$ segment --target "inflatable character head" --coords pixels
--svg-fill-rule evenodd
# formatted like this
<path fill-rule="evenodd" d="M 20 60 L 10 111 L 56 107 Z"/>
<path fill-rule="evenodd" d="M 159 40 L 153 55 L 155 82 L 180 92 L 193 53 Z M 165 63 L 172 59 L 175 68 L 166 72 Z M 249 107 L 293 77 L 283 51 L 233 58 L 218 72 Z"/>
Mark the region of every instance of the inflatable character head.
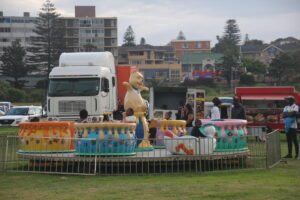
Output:
<path fill-rule="evenodd" d="M 144 86 L 144 79 L 143 75 L 139 72 L 136 71 L 132 73 L 129 79 L 129 82 L 131 86 L 135 88 L 142 89 Z"/>
<path fill-rule="evenodd" d="M 204 125 L 203 126 L 203 130 L 204 134 L 208 137 L 213 137 L 216 131 L 215 126 L 212 124 L 206 124 Z"/>

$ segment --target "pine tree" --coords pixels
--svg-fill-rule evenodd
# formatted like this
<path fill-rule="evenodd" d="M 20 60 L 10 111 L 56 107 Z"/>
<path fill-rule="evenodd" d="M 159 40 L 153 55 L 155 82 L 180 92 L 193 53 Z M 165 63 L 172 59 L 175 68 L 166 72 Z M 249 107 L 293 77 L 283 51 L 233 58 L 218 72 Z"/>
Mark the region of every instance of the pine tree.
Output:
<path fill-rule="evenodd" d="M 179 40 L 186 40 L 186 38 L 183 32 L 182 33 L 181 29 L 176 39 Z"/>
<path fill-rule="evenodd" d="M 1 57 L 2 64 L 1 66 L 1 70 L 2 74 L 6 76 L 11 77 L 15 80 L 11 81 L 11 85 L 15 87 L 16 88 L 21 88 L 23 87 L 25 82 L 24 81 L 20 81 L 19 79 L 27 75 L 32 69 L 31 67 L 25 64 L 25 60 L 26 52 L 24 48 L 20 45 L 20 42 L 21 41 L 17 40 L 12 42 L 12 45 L 3 49 L 3 53 Z"/>
<path fill-rule="evenodd" d="M 236 20 L 232 19 L 228 19 L 230 20 L 227 20 L 224 33 L 222 37 L 217 36 L 218 43 L 214 47 L 213 51 L 217 53 L 222 53 L 224 54 L 222 66 L 223 68 L 224 74 L 229 84 L 233 78 L 234 71 L 238 71 L 238 67 L 240 66 L 240 53 L 238 44 L 239 44 L 241 38 L 240 31 L 236 22 Z"/>
<path fill-rule="evenodd" d="M 59 19 L 60 14 L 57 13 L 53 3 L 51 3 L 50 0 L 46 0 L 42 7 L 38 17 L 35 23 L 36 26 L 33 32 L 35 32 L 37 36 L 31 38 L 31 45 L 33 45 L 26 50 L 30 52 L 28 63 L 31 65 L 36 67 L 40 74 L 44 74 L 48 76 L 52 68 L 58 64 L 59 57 L 62 52 L 65 51 L 66 43 L 64 38 L 65 32 L 64 25 L 64 21 L 61 19 Z"/>
<path fill-rule="evenodd" d="M 248 43 L 247 42 L 251 39 L 249 39 L 249 35 L 247 34 L 246 33 L 244 41 L 244 45 Z"/>
<path fill-rule="evenodd" d="M 123 42 L 124 42 L 122 46 L 126 46 L 128 47 L 132 46 L 136 46 L 135 41 L 135 37 L 134 32 L 130 24 L 128 28 L 127 28 L 125 33 L 124 36 Z"/>
<path fill-rule="evenodd" d="M 144 37 L 142 37 L 140 41 L 140 45 L 145 45 L 146 43 L 146 41 Z"/>

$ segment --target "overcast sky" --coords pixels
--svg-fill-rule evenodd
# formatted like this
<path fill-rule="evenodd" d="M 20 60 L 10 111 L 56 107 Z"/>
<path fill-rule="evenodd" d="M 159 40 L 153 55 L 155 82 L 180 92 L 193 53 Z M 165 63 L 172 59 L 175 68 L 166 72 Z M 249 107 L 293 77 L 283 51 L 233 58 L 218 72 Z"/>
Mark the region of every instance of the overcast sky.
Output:
<path fill-rule="evenodd" d="M 69 17 L 74 17 L 75 5 L 91 5 L 96 6 L 96 17 L 118 17 L 118 28 L 119 44 L 122 44 L 124 32 L 129 25 L 131 25 L 135 33 L 137 44 L 143 36 L 148 44 L 157 45 L 165 45 L 171 40 L 176 38 L 181 29 L 188 40 L 210 40 L 214 46 L 216 39 L 216 35 L 222 35 L 224 28 L 227 19 L 236 19 L 242 35 L 242 40 L 247 32 L 250 39 L 259 39 L 268 42 L 281 38 L 292 36 L 300 39 L 300 0 L 52 0 L 57 10 L 62 16 Z M 4 11 L 4 16 L 22 16 L 25 11 L 31 13 L 31 16 L 37 16 L 44 1 L 45 0 L 0 0 L 1 4 L 0 10 Z"/>

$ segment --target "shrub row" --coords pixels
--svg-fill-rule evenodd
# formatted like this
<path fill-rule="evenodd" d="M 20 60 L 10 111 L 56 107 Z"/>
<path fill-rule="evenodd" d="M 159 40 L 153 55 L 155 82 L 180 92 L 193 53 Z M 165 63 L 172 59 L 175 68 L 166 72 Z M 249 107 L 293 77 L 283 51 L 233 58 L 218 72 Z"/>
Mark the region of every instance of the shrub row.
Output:
<path fill-rule="evenodd" d="M 44 102 L 45 100 L 45 90 L 43 89 L 32 89 L 22 90 L 14 88 L 7 84 L 2 82 L 0 82 L 0 101 L 20 102 Z"/>

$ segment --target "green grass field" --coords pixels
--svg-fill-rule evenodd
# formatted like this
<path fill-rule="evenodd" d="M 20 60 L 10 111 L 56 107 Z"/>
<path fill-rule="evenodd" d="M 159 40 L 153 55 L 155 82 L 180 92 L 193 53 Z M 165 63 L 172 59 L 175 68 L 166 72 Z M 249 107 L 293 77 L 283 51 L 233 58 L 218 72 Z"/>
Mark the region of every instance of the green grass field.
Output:
<path fill-rule="evenodd" d="M 299 199 L 300 193 L 300 188 L 299 184 L 300 176 L 300 160 L 288 159 L 286 163 L 282 162 L 272 169 L 260 170 L 235 171 L 203 173 L 200 175 L 195 174 L 175 175 L 127 176 L 82 176 L 18 173 L 12 172 L 8 173 L 0 173 L 0 199 L 101 199 L 151 199 L 155 200 L 160 199 L 241 199 Z M 286 155 L 286 144 L 284 134 L 281 138 L 282 151 L 282 155 Z"/>

